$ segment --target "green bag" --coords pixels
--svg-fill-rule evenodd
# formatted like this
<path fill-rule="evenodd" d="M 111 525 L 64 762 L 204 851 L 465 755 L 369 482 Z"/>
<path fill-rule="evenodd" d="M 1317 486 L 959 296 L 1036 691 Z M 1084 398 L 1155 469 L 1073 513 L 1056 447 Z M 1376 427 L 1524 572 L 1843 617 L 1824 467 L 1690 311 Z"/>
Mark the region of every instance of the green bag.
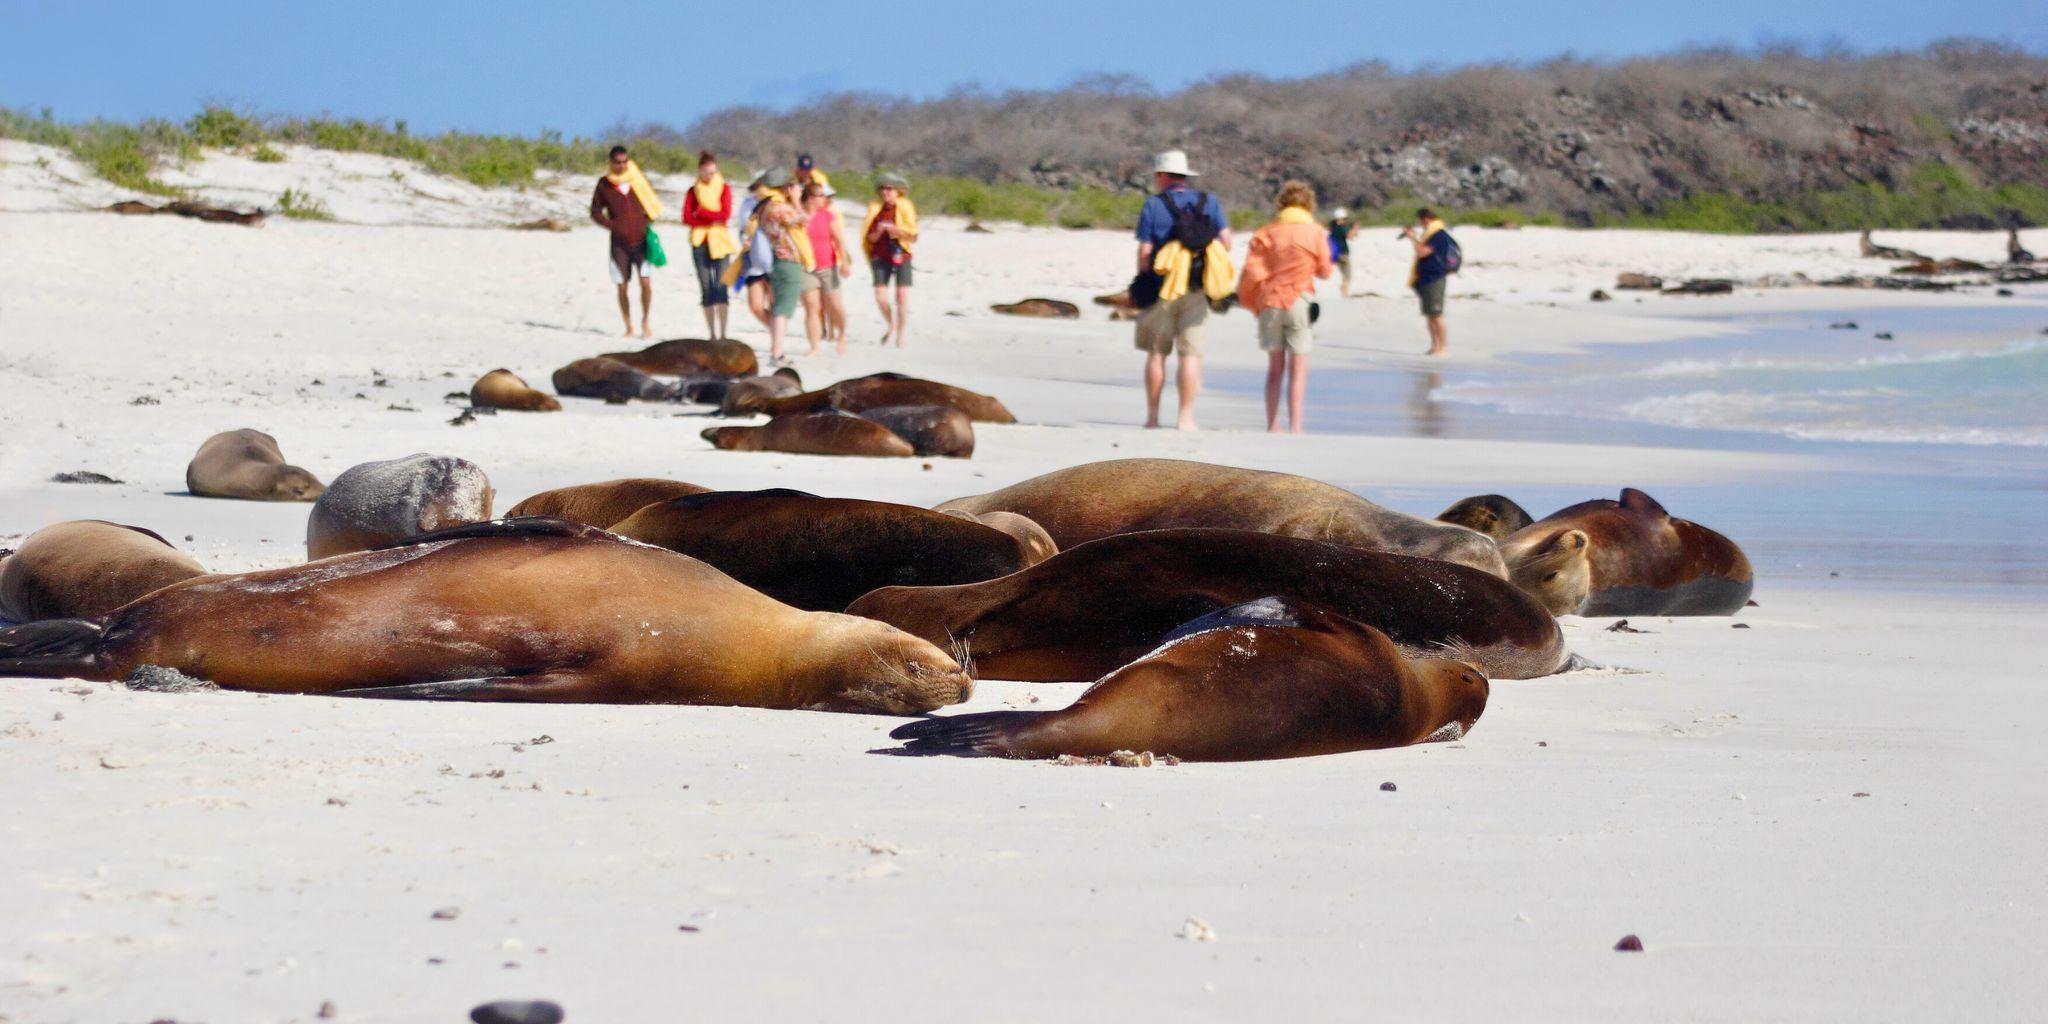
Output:
<path fill-rule="evenodd" d="M 651 226 L 646 230 L 645 245 L 647 252 L 647 262 L 651 265 L 657 267 L 665 267 L 668 261 L 659 236 Z"/>

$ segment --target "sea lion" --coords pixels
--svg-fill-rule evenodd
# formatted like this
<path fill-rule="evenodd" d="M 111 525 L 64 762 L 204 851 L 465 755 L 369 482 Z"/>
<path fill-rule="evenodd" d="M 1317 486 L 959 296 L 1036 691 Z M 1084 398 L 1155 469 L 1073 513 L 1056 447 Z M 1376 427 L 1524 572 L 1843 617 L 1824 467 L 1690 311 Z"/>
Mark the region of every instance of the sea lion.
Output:
<path fill-rule="evenodd" d="M 1753 570 L 1743 551 L 1730 539 L 1696 523 L 1670 516 L 1661 504 L 1639 489 L 1623 488 L 1619 500 L 1598 499 L 1569 506 L 1519 531 L 1501 544 L 1502 553 L 1515 571 L 1571 532 L 1584 535 L 1589 569 L 1588 594 L 1573 611 L 1586 616 L 1629 615 L 1732 615 L 1744 607 L 1754 589 Z"/>
<path fill-rule="evenodd" d="M 804 454 L 889 457 L 910 457 L 916 453 L 911 444 L 885 427 L 846 413 L 828 411 L 818 413 L 779 415 L 763 426 L 733 426 L 708 428 L 700 435 L 717 448 L 740 451 L 774 451 Z"/>
<path fill-rule="evenodd" d="M 769 375 L 752 377 L 730 382 L 716 400 L 721 416 L 751 415 L 765 399 L 785 397 L 802 393 L 801 379 L 793 368 L 783 367 Z"/>
<path fill-rule="evenodd" d="M 1078 319 L 1081 311 L 1075 304 L 1059 300 L 1040 298 L 1028 298 L 1019 302 L 991 304 L 991 311 L 1001 314 L 1028 317 Z"/>
<path fill-rule="evenodd" d="M 828 498 L 788 489 L 700 493 L 649 505 L 609 527 L 612 533 L 695 557 L 776 599 L 801 609 L 841 611 L 858 596 L 880 587 L 970 583 L 1005 575 L 1031 564 L 1024 544 L 1011 535 L 975 522 L 913 506 L 854 499 Z"/>
<path fill-rule="evenodd" d="M 342 555 L 299 566 L 175 583 L 102 617 L 33 623 L 0 630 L 0 675 L 120 680 L 146 665 L 162 666 L 236 690 L 407 698 L 614 703 L 705 704 L 909 714 L 959 702 L 973 684 L 945 652 L 878 622 L 839 614 L 802 612 L 774 601 L 694 559 L 559 520 L 533 519 L 474 524 L 411 539 L 393 548 Z"/>
<path fill-rule="evenodd" d="M 359 464 L 338 475 L 310 511 L 306 539 L 309 560 L 386 546 L 413 536 L 490 519 L 495 492 L 482 469 L 468 461 L 453 457 L 420 453 L 400 458 Z"/>
<path fill-rule="evenodd" d="M 1561 671 L 1571 659 L 1558 623 L 1535 599 L 1507 581 L 1467 566 L 1291 537 L 1217 529 L 1170 529 L 1115 536 L 1079 545 L 1011 575 L 981 583 L 944 587 L 892 587 L 865 594 L 845 608 L 964 653 L 976 677 L 1037 681 L 1092 680 L 1152 648 L 1176 625 L 1198 615 L 1268 595 L 1318 606 L 1384 631 L 1411 656 L 1453 656 L 1471 662 L 1494 678 L 1530 678 Z"/>
<path fill-rule="evenodd" d="M 309 471 L 286 463 L 274 437 L 254 429 L 240 429 L 216 434 L 203 443 L 186 470 L 187 489 L 195 496 L 270 501 L 315 501 L 324 491 L 324 485 Z"/>
<path fill-rule="evenodd" d="M 626 518 L 644 506 L 669 499 L 708 492 L 711 488 L 681 481 L 656 478 L 625 478 L 608 481 L 567 487 L 537 493 L 514 505 L 506 514 L 507 518 L 538 516 L 555 517 L 604 529 Z"/>
<path fill-rule="evenodd" d="M 1490 688 L 1487 678 L 1469 665 L 1446 659 L 1409 660 L 1382 632 L 1327 611 L 1268 598 L 1190 622 L 1157 649 L 1101 678 L 1068 708 L 1050 712 L 1000 711 L 926 719 L 892 731 L 911 753 L 972 753 L 1020 758 L 1110 755 L 1120 750 L 1147 751 L 1191 761 L 1263 760 L 1405 746 L 1429 740 L 1461 738 L 1484 712 Z"/>
<path fill-rule="evenodd" d="M 1507 497 L 1495 493 L 1461 499 L 1435 517 L 1440 521 L 1459 525 L 1486 535 L 1497 542 L 1532 523 L 1533 519 L 1522 507 Z"/>
<path fill-rule="evenodd" d="M 1000 510 L 1022 514 L 1043 526 L 1063 551 L 1085 542 L 1116 534 L 1174 527 L 1216 527 L 1307 538 L 1452 561 L 1506 577 L 1506 569 L 1493 542 L 1475 531 L 1390 510 L 1333 485 L 1295 475 L 1168 459 L 1126 459 L 1085 464 L 1039 476 L 986 494 L 952 499 L 934 507 L 980 512 Z"/>
<path fill-rule="evenodd" d="M 1025 552 L 1030 565 L 1034 565 L 1058 553 L 1060 549 L 1045 529 L 1025 516 L 999 511 L 976 514 L 959 509 L 941 509 L 943 514 L 964 518 L 1001 531 L 1017 539 Z"/>
<path fill-rule="evenodd" d="M 499 368 L 484 375 L 470 388 L 469 396 L 473 407 L 524 411 L 560 411 L 561 405 L 557 398 L 532 388 L 522 379 L 507 369 Z"/>
<path fill-rule="evenodd" d="M 684 338 L 661 341 L 635 352 L 604 353 L 602 357 L 617 360 L 645 373 L 663 375 L 716 374 L 732 377 L 752 376 L 758 372 L 758 362 L 754 351 L 744 343 L 729 339 L 705 339 Z"/>
<path fill-rule="evenodd" d="M 972 458 L 975 445 L 975 437 L 971 417 L 957 409 L 939 405 L 887 406 L 867 409 L 857 413 L 860 417 L 882 425 L 911 443 L 917 456 Z"/>
<path fill-rule="evenodd" d="M 681 399 L 681 386 L 662 382 L 631 366 L 607 356 L 580 359 L 553 372 L 551 381 L 557 393 L 562 396 L 598 398 L 611 402 L 623 402 L 636 399 L 648 401 L 673 402 Z"/>
<path fill-rule="evenodd" d="M 815 412 L 833 409 L 854 413 L 873 408 L 906 405 L 942 405 L 958 409 L 978 422 L 1013 423 L 1017 420 L 998 399 L 953 386 L 894 373 L 878 373 L 836 383 L 824 389 L 778 399 L 765 399 L 741 411 L 759 411 L 775 416 L 798 412 Z"/>
<path fill-rule="evenodd" d="M 0 555 L 0 619 L 16 622 L 101 615 L 162 587 L 205 574 L 204 567 L 160 536 L 144 528 L 96 520 L 62 522 L 40 529 L 26 538 L 18 550 Z"/>

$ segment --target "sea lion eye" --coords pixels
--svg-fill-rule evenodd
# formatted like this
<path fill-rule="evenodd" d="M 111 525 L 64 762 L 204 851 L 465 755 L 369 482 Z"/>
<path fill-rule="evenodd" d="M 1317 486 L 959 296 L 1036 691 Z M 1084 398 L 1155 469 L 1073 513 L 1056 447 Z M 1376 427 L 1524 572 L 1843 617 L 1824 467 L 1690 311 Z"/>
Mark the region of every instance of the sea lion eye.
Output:
<path fill-rule="evenodd" d="M 1559 571 L 1552 571 L 1543 576 L 1543 582 L 1550 582 L 1555 580 L 1560 575 Z"/>

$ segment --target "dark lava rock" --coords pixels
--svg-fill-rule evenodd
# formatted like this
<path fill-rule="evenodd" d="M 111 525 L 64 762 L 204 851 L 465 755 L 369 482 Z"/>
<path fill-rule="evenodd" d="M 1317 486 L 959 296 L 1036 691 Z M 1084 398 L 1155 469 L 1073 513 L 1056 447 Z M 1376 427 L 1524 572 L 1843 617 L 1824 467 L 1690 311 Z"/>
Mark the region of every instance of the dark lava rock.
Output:
<path fill-rule="evenodd" d="M 560 1024 L 565 1018 L 565 1013 L 559 1004 L 543 1000 L 502 1000 L 476 1006 L 470 1013 L 470 1020 L 476 1024 Z"/>
<path fill-rule="evenodd" d="M 1640 952 L 1645 949 L 1638 935 L 1630 934 L 1621 938 L 1614 947 L 1615 951 L 1634 952 Z"/>

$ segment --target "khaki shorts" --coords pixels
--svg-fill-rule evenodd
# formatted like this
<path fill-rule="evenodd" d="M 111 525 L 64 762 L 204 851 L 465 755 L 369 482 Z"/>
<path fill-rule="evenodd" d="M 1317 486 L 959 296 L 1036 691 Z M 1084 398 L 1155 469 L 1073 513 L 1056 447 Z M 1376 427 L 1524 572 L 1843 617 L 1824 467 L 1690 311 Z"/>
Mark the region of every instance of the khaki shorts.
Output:
<path fill-rule="evenodd" d="M 1206 297 L 1201 291 L 1191 291 L 1170 302 L 1161 301 L 1142 313 L 1136 323 L 1135 348 L 1158 355 L 1200 356 L 1210 310 Z"/>
<path fill-rule="evenodd" d="M 801 291 L 805 294 L 816 292 L 834 293 L 840 291 L 841 283 L 837 267 L 827 267 L 806 272 Z"/>
<path fill-rule="evenodd" d="M 1309 354 L 1313 347 L 1313 338 L 1309 309 L 1310 301 L 1307 295 L 1301 295 L 1287 307 L 1261 310 L 1257 316 L 1259 343 L 1262 350 L 1270 353 L 1283 351 L 1303 355 Z"/>

